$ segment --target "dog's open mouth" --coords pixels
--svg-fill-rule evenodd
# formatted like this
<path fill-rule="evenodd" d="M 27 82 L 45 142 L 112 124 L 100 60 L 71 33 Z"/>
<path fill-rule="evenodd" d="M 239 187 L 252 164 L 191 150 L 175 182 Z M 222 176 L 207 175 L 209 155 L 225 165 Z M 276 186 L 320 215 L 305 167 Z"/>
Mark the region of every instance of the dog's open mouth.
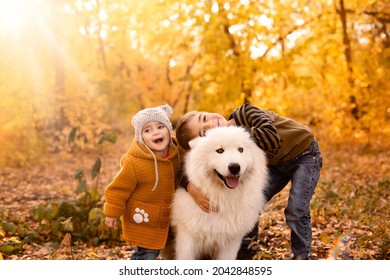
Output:
<path fill-rule="evenodd" d="M 216 170 L 214 170 L 215 173 L 218 177 L 225 185 L 227 187 L 231 189 L 235 189 L 239 184 L 239 179 L 240 177 L 238 175 L 234 176 L 227 176 L 225 177 Z"/>

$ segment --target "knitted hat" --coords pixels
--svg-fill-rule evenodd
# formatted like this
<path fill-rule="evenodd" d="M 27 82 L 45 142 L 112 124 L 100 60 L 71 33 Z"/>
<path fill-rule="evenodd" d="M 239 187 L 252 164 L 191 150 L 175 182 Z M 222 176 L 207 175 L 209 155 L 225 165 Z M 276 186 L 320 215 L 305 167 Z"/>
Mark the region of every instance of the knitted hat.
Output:
<path fill-rule="evenodd" d="M 173 111 L 172 107 L 167 104 L 160 106 L 151 108 L 147 108 L 140 111 L 134 116 L 132 120 L 132 124 L 135 130 L 135 136 L 137 141 L 142 144 L 145 144 L 141 134 L 142 130 L 146 123 L 154 121 L 158 121 L 165 125 L 168 129 L 171 136 L 173 131 L 172 125 L 170 119 L 171 114 L 172 115 Z"/>

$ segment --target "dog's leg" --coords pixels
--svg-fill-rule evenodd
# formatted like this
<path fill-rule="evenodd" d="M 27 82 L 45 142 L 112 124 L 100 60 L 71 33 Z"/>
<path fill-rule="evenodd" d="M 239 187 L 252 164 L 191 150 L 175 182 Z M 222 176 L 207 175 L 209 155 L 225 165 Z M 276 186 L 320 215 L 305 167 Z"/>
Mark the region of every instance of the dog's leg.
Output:
<path fill-rule="evenodd" d="M 196 243 L 190 235 L 179 231 L 177 233 L 175 244 L 176 259 L 179 260 L 195 260 L 198 256 L 197 257 Z"/>
<path fill-rule="evenodd" d="M 219 248 L 220 248 L 218 253 L 216 257 L 217 260 L 235 260 L 241 244 L 241 239 L 236 239 L 232 240 L 227 244 L 220 245 Z"/>

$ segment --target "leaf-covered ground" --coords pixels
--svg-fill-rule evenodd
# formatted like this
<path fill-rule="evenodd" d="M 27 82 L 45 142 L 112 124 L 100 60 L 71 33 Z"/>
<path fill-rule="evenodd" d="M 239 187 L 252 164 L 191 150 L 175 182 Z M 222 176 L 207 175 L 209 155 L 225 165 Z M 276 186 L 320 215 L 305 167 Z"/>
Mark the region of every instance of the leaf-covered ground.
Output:
<path fill-rule="evenodd" d="M 313 244 L 311 258 L 316 259 L 334 258 L 339 259 L 390 259 L 389 223 L 390 219 L 388 203 L 390 196 L 390 171 L 389 150 L 362 151 L 361 149 L 350 147 L 322 149 L 324 164 L 319 184 L 312 201 Z M 37 227 L 37 223 L 32 220 L 30 210 L 46 201 L 74 199 L 76 184 L 73 173 L 82 165 L 91 165 L 96 157 L 92 152 L 81 161 L 79 157 L 66 152 L 48 156 L 41 164 L 22 168 L 5 168 L 0 170 L 0 220 L 15 223 L 22 223 L 31 228 Z M 15 254 L 0 254 L 1 258 L 8 259 L 128 259 L 132 252 L 132 248 L 123 243 L 111 244 L 102 244 L 94 246 L 79 242 L 73 242 L 65 237 L 59 247 L 51 242 L 33 242 L 23 245 L 23 250 Z M 289 248 L 289 230 L 285 223 L 283 211 L 286 205 L 289 187 L 289 185 L 268 204 L 265 213 L 261 216 L 259 242 L 253 245 L 258 249 L 257 259 L 289 259 L 291 255 Z M 107 149 L 102 161 L 101 178 L 99 184 L 101 191 L 118 170 L 118 160 L 127 147 L 127 143 L 118 143 Z M 10 237 L 4 229 L 0 233 L 0 244 Z"/>

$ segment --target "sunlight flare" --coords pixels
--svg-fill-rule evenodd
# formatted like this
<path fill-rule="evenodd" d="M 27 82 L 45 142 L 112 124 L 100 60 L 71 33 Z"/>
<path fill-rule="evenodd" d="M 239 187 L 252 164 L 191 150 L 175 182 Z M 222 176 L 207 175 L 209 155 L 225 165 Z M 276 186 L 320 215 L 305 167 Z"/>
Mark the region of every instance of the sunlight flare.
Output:
<path fill-rule="evenodd" d="M 52 7 L 51 2 L 46 0 L 16 0 L 12 1 L 0 1 L 0 33 L 7 36 L 11 35 L 15 37 L 23 36 L 27 33 L 31 32 L 32 26 L 37 26 L 45 23 L 49 19 L 50 15 L 50 10 Z"/>
<path fill-rule="evenodd" d="M 28 13 L 28 5 L 30 2 L 26 0 L 16 0 L 14 1 L 4 1 L 0 2 L 0 27 L 7 29 L 13 30 L 18 28 L 23 25 L 24 22 Z"/>

